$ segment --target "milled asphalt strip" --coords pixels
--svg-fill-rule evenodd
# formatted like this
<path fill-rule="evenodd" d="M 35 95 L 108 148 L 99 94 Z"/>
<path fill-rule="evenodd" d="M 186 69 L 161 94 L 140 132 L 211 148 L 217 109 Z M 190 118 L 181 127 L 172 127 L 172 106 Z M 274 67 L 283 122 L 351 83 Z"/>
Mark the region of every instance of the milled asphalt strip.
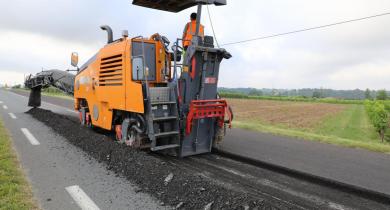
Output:
<path fill-rule="evenodd" d="M 17 119 L 18 118 L 14 115 L 16 114 L 10 113 L 8 113 L 11 118 L 13 119 Z"/>
<path fill-rule="evenodd" d="M 247 157 L 224 151 L 216 149 L 213 149 L 213 152 L 221 156 L 229 158 L 259 167 L 263 168 L 283 174 L 317 184 L 323 185 L 332 188 L 343 191 L 343 192 L 352 193 L 359 196 L 383 203 L 387 203 L 390 199 L 390 194 L 388 194 L 351 184 L 345 183 L 332 179 L 315 175 L 305 172 L 271 163 Z"/>
<path fill-rule="evenodd" d="M 3 109 L 7 110 L 9 108 L 5 105 L 3 105 Z"/>
<path fill-rule="evenodd" d="M 343 210 L 348 209 L 348 208 L 340 204 L 328 201 L 317 196 L 304 193 L 295 190 L 283 185 L 279 184 L 267 179 L 252 176 L 252 175 L 241 173 L 241 172 L 218 165 L 209 162 L 194 158 L 189 158 L 192 160 L 197 162 L 206 164 L 213 167 L 218 168 L 229 173 L 235 174 L 236 175 L 253 181 L 265 186 L 267 186 L 278 190 L 300 198 L 306 200 L 310 200 L 310 201 L 315 203 L 319 206 L 325 206 L 329 209 Z"/>
<path fill-rule="evenodd" d="M 32 145 L 40 145 L 39 141 L 33 136 L 27 128 L 21 128 L 21 130 L 26 137 Z"/>
<path fill-rule="evenodd" d="M 65 188 L 66 190 L 79 206 L 82 210 L 100 210 L 100 209 L 91 199 L 78 185 L 73 185 L 75 186 L 70 186 Z"/>

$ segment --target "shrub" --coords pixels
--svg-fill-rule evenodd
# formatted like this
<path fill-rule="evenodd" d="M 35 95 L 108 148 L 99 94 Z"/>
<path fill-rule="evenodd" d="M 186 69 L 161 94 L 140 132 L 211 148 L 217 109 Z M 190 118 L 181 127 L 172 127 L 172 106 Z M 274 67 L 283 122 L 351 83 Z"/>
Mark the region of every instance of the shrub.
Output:
<path fill-rule="evenodd" d="M 241 93 L 225 92 L 221 92 L 219 93 L 220 97 L 225 98 L 249 98 L 249 96 Z"/>
<path fill-rule="evenodd" d="M 57 88 L 53 87 L 49 87 L 44 89 L 43 88 L 43 92 L 55 94 L 62 94 L 65 93 Z"/>
<path fill-rule="evenodd" d="M 371 122 L 378 133 L 383 143 L 384 139 L 386 130 L 389 128 L 389 113 L 386 109 L 384 102 L 374 101 L 365 101 L 365 106 Z"/>
<path fill-rule="evenodd" d="M 386 90 L 379 90 L 377 94 L 377 100 L 386 100 L 388 98 Z"/>

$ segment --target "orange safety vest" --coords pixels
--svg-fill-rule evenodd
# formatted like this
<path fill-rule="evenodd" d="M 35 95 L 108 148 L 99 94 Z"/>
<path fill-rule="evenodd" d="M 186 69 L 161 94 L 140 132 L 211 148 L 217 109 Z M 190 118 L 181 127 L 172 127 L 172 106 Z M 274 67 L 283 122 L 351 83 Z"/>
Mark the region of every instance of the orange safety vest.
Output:
<path fill-rule="evenodd" d="M 187 23 L 183 33 L 183 47 L 188 47 L 191 43 L 192 37 L 195 35 L 196 31 L 196 22 L 195 20 Z M 204 36 L 204 27 L 201 23 L 200 25 L 199 32 L 201 37 L 203 38 Z"/>

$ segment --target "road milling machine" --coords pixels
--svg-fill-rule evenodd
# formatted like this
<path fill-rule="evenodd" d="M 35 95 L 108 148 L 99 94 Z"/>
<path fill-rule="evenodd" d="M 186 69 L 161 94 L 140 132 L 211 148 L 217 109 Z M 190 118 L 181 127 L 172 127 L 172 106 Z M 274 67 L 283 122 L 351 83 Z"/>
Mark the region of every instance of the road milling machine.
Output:
<path fill-rule="evenodd" d="M 222 60 L 231 58 L 230 54 L 224 49 L 214 47 L 213 37 L 209 36 L 200 37 L 199 32 L 202 4 L 226 5 L 226 0 L 133 0 L 134 5 L 171 12 L 179 12 L 193 6 L 198 6 L 196 30 L 190 45 L 184 54 L 181 44 L 183 39 L 177 39 L 169 50 L 170 41 L 166 37 L 155 34 L 148 38 L 140 36 L 129 38 L 128 32 L 124 31 L 121 38 L 114 40 L 111 28 L 107 26 L 100 27 L 108 33 L 108 43 L 95 55 L 79 68 L 77 67 L 78 59 L 77 53 L 72 53 L 72 65 L 78 68 L 76 75 L 63 71 L 54 70 L 41 72 L 26 79 L 25 85 L 31 89 L 29 106 L 39 107 L 41 102 L 41 89 L 50 86 L 54 86 L 74 96 L 74 108 L 79 112 L 80 122 L 84 125 L 97 127 L 114 131 L 117 141 L 136 148 L 148 149 L 182 157 L 210 152 L 213 146 L 219 143 L 222 139 L 227 127 L 231 127 L 232 112 L 226 101 L 218 97 L 217 88 L 220 64 Z"/>

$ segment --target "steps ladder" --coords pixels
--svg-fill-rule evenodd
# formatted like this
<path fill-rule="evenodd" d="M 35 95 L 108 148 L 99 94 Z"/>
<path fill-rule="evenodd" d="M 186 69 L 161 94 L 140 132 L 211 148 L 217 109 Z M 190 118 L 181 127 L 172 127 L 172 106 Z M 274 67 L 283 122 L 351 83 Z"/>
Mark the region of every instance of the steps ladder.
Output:
<path fill-rule="evenodd" d="M 151 142 L 151 151 L 157 151 L 173 149 L 180 147 L 180 141 L 179 118 L 176 98 L 174 88 L 168 87 L 149 87 L 149 101 L 148 105 L 149 107 L 147 121 L 148 119 L 148 136 Z"/>

